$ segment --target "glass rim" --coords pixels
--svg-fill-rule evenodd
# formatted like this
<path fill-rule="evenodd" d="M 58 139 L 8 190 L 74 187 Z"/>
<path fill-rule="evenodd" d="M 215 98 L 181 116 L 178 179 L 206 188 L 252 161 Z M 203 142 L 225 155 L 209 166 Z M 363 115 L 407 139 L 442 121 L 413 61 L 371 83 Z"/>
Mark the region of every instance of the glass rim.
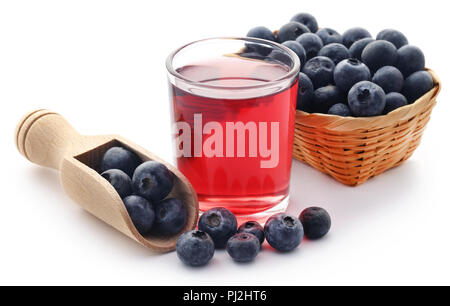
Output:
<path fill-rule="evenodd" d="M 213 37 L 194 41 L 183 45 L 170 53 L 166 60 L 166 68 L 169 74 L 189 84 L 210 89 L 230 89 L 234 91 L 239 90 L 248 90 L 273 86 L 295 77 L 300 72 L 300 61 L 297 55 L 290 49 L 276 42 L 257 38 L 247 37 Z M 178 53 L 188 47 L 200 43 L 215 40 L 238 40 L 256 43 L 263 43 L 280 49 L 287 53 L 292 59 L 294 64 L 293 65 L 286 74 L 274 80 L 269 81 L 263 84 L 242 86 L 240 87 L 233 87 L 207 84 L 190 79 L 177 72 L 173 67 L 173 60 Z"/>

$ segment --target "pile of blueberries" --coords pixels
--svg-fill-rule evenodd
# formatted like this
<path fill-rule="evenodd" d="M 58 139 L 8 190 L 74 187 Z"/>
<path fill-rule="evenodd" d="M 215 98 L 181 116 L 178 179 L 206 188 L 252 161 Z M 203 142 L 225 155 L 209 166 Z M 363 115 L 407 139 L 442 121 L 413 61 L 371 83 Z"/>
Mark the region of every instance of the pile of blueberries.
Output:
<path fill-rule="evenodd" d="M 264 228 L 257 221 L 248 221 L 237 228 L 237 220 L 233 213 L 224 208 L 214 208 L 205 212 L 201 217 L 198 224 L 198 230 L 188 231 L 179 236 L 176 247 L 178 257 L 185 263 L 192 266 L 201 266 L 207 264 L 213 256 L 216 249 L 226 249 L 229 254 L 236 262 L 248 262 L 253 260 L 259 252 L 265 239 L 273 248 L 282 252 L 291 251 L 299 245 L 305 236 L 310 239 L 318 239 L 327 234 L 331 226 L 331 220 L 329 215 L 323 208 L 312 207 L 304 210 L 298 218 L 283 213 L 277 214 L 268 219 Z M 187 221 L 187 207 L 180 199 L 168 198 L 174 184 L 174 174 L 164 165 L 155 161 L 143 162 L 137 154 L 123 147 L 116 146 L 107 150 L 101 161 L 101 176 L 107 180 L 115 189 L 122 199 L 132 221 L 139 233 L 145 236 L 150 234 L 167 235 L 179 234 L 185 226 Z"/>
<path fill-rule="evenodd" d="M 325 209 L 317 207 L 311 207 L 304 210 L 298 218 L 285 213 L 279 213 L 271 216 L 263 228 L 257 221 L 249 221 L 237 227 L 237 221 L 233 213 L 224 208 L 214 208 L 207 211 L 201 216 L 198 225 L 198 230 L 189 231 L 182 234 L 177 241 L 177 254 L 181 261 L 190 266 L 202 266 L 207 264 L 213 256 L 216 249 L 226 249 L 231 258 L 237 262 L 250 262 L 256 257 L 262 248 L 262 245 L 265 239 L 271 247 L 280 252 L 288 252 L 298 247 L 302 241 L 304 236 L 311 240 L 321 238 L 329 232 L 331 225 L 331 218 Z"/>
<path fill-rule="evenodd" d="M 115 189 L 122 199 L 130 217 L 139 233 L 144 236 L 151 234 L 168 235 L 178 234 L 185 226 L 187 221 L 187 209 L 185 204 L 182 200 L 174 198 L 167 198 L 173 187 L 174 183 L 174 175 L 165 165 L 155 161 L 151 161 L 143 162 L 138 155 L 122 147 L 111 147 L 104 155 L 101 162 L 101 176 L 107 180 Z"/>
<path fill-rule="evenodd" d="M 250 30 L 246 36 L 278 42 L 289 48 L 297 54 L 300 60 L 302 68 L 299 78 L 297 109 L 311 113 L 322 113 L 343 116 L 366 117 L 384 115 L 398 108 L 414 102 L 434 87 L 434 81 L 432 77 L 425 69 L 425 58 L 423 53 L 418 47 L 410 45 L 406 36 L 397 30 L 387 29 L 380 32 L 374 40 L 366 29 L 358 27 L 350 29 L 341 35 L 335 30 L 328 28 L 319 29 L 317 21 L 310 13 L 299 13 L 292 18 L 290 22 L 282 26 L 276 35 L 266 27 L 257 27 Z M 255 45 L 247 44 L 247 55 L 258 57 L 262 55 L 277 59 L 279 52 Z"/>

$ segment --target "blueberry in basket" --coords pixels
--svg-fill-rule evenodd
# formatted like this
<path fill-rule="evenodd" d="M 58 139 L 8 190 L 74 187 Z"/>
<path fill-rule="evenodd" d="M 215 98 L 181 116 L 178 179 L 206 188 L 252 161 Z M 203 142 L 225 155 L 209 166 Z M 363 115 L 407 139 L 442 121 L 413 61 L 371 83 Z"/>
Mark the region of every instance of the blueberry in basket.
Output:
<path fill-rule="evenodd" d="M 306 33 L 301 35 L 295 40 L 302 45 L 306 52 L 307 61 L 314 57 L 316 57 L 323 46 L 323 43 L 319 36 L 313 33 Z"/>
<path fill-rule="evenodd" d="M 308 28 L 311 32 L 316 33 L 318 30 L 318 23 L 315 17 L 312 15 L 308 13 L 298 13 L 291 18 L 291 21 L 299 22 L 299 23 L 303 24 L 308 27 Z"/>
<path fill-rule="evenodd" d="M 383 112 L 383 114 L 387 114 L 403 106 L 406 106 L 408 103 L 407 99 L 401 94 L 396 92 L 392 92 L 386 95 L 386 103 L 385 108 Z"/>
<path fill-rule="evenodd" d="M 373 38 L 365 38 L 360 40 L 359 40 L 352 44 L 350 48 L 349 47 L 350 57 L 352 58 L 359 59 L 357 60 L 362 60 L 361 56 L 363 51 L 367 45 L 375 41 Z"/>
<path fill-rule="evenodd" d="M 344 100 L 344 99 L 339 88 L 333 85 L 327 85 L 329 86 L 322 87 L 315 90 L 314 95 L 313 106 L 312 108 L 314 112 L 319 113 L 327 113 L 331 106 L 339 102 Z"/>
<path fill-rule="evenodd" d="M 347 104 L 339 103 L 338 103 L 334 105 L 329 109 L 328 114 L 333 115 L 341 116 L 343 117 L 347 117 L 352 115 L 351 111 Z"/>
<path fill-rule="evenodd" d="M 343 34 L 343 43 L 347 48 L 351 48 L 352 44 L 359 40 L 366 38 L 370 38 L 372 37 L 370 33 L 370 32 L 363 28 L 359 27 L 355 27 L 348 30 Z"/>
<path fill-rule="evenodd" d="M 330 58 L 335 64 L 336 65 L 342 61 L 346 59 L 350 58 L 350 53 L 348 49 L 343 45 L 338 43 L 332 43 L 325 46 L 319 51 L 318 55 L 320 56 L 324 56 Z"/>
<path fill-rule="evenodd" d="M 425 71 L 419 71 L 409 76 L 405 81 L 402 93 L 407 99 L 410 104 L 414 102 L 428 92 L 434 87 L 434 82 L 429 72 Z"/>
<path fill-rule="evenodd" d="M 314 96 L 314 87 L 312 82 L 309 77 L 305 74 L 301 72 L 299 74 L 297 104 L 296 108 L 303 111 L 308 112 L 312 112 Z"/>
<path fill-rule="evenodd" d="M 396 68 L 392 66 L 384 66 L 377 71 L 373 76 L 372 81 L 381 87 L 382 87 L 386 94 L 393 92 L 401 92 L 404 83 L 404 79 L 402 73 Z"/>
<path fill-rule="evenodd" d="M 316 89 L 322 87 L 329 85 L 333 83 L 333 74 L 335 67 L 334 62 L 330 59 L 326 57 L 322 56 L 318 56 L 309 60 L 305 65 L 303 69 L 303 73 L 304 73 L 309 77 L 313 84 Z"/>
<path fill-rule="evenodd" d="M 303 65 L 305 62 L 306 64 L 306 52 L 304 48 L 301 44 L 296 41 L 285 41 L 287 42 L 283 42 L 282 45 L 290 49 L 298 56 L 300 60 L 300 64 Z"/>
<path fill-rule="evenodd" d="M 374 83 L 367 81 L 363 81 L 354 85 L 350 90 L 348 96 L 348 104 L 353 114 L 358 117 L 364 117 L 377 116 L 382 114 L 385 107 L 386 101 L 386 97 L 385 93 L 382 88 Z"/>
<path fill-rule="evenodd" d="M 367 81 L 371 79 L 371 74 L 369 68 L 365 64 L 360 61 L 356 59 L 352 58 L 352 59 L 343 60 L 335 68 L 333 77 L 336 85 L 343 93 L 347 93 L 356 83 L 363 81 Z"/>
<path fill-rule="evenodd" d="M 338 43 L 342 44 L 343 43 L 343 39 L 341 34 L 339 34 L 336 30 L 329 28 L 323 28 L 319 30 L 316 33 L 321 39 L 324 45 L 327 45 L 333 43 Z"/>
<path fill-rule="evenodd" d="M 247 37 L 256 38 L 272 41 L 276 41 L 276 37 L 275 37 L 274 33 L 267 28 L 262 26 L 258 26 L 258 27 L 253 28 L 247 33 Z M 270 54 L 271 50 L 273 49 L 268 46 L 264 46 L 260 44 L 258 44 L 246 43 L 247 52 L 255 52 L 264 56 Z"/>
<path fill-rule="evenodd" d="M 419 71 L 423 71 L 425 68 L 425 57 L 423 53 L 419 47 L 408 45 L 403 47 L 398 50 L 398 54 L 397 67 L 402 73 L 405 78 L 409 77 L 412 74 Z"/>
<path fill-rule="evenodd" d="M 292 21 L 282 26 L 279 30 L 277 39 L 279 43 L 282 43 L 286 41 L 295 40 L 301 35 L 305 33 L 309 33 L 311 32 L 308 27 L 298 22 Z"/>
<path fill-rule="evenodd" d="M 404 46 L 409 44 L 408 40 L 404 34 L 397 30 L 393 29 L 386 29 L 377 34 L 376 40 L 385 40 L 390 42 L 394 44 L 398 49 Z"/>
<path fill-rule="evenodd" d="M 394 66 L 397 62 L 397 48 L 391 43 L 387 41 L 382 40 L 378 40 L 371 43 L 366 46 L 363 51 L 361 56 L 364 63 L 368 66 L 372 73 L 374 73 L 379 69 L 385 66 Z"/>

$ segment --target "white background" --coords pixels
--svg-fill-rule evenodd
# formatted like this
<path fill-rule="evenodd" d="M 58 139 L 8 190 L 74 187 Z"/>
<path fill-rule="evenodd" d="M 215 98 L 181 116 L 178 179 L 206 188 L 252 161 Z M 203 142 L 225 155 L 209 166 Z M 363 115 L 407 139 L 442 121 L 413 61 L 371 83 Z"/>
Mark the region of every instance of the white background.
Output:
<path fill-rule="evenodd" d="M 56 284 L 235 285 L 426 284 L 450 284 L 450 255 L 449 136 L 450 97 L 446 88 L 450 76 L 448 32 L 450 24 L 444 1 L 211 1 L 22 1 L 0 1 L 0 65 L 1 141 L 0 284 Z M 397 28 L 407 35 L 411 43 L 420 46 L 426 54 L 427 66 L 434 69 L 442 79 L 444 86 L 421 145 L 411 159 L 401 167 L 390 171 L 357 188 L 346 187 L 305 165 L 294 161 L 290 212 L 296 214 L 309 205 L 320 205 L 328 209 L 334 221 L 331 233 L 321 241 L 303 243 L 299 249 L 289 254 L 280 254 L 265 249 L 252 264 L 234 264 L 225 252 L 219 250 L 209 266 L 199 269 L 188 268 L 179 262 L 175 254 L 155 255 L 83 211 L 62 192 L 57 172 L 32 165 L 16 151 L 13 139 L 15 125 L 23 114 L 36 108 L 48 108 L 61 113 L 83 134 L 121 134 L 170 161 L 172 152 L 166 78 L 164 62 L 169 52 L 188 41 L 215 36 L 243 36 L 252 26 L 265 25 L 275 30 L 301 10 L 314 14 L 322 27 L 332 27 L 341 32 L 353 26 L 364 26 L 374 34 L 385 28 Z"/>

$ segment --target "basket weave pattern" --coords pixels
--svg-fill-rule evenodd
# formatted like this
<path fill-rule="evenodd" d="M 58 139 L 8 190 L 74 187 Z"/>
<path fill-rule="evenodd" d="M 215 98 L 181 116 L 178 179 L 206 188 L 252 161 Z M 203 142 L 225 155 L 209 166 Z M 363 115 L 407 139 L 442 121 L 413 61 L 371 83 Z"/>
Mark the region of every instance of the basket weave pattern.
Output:
<path fill-rule="evenodd" d="M 345 185 L 355 186 L 359 185 L 391 168 L 401 165 L 410 157 L 418 146 L 427 123 L 430 119 L 431 112 L 436 103 L 436 98 L 441 88 L 441 84 L 436 74 L 432 71 L 428 70 L 432 75 L 436 85 L 433 89 L 414 103 L 396 110 L 384 116 L 363 118 L 343 117 L 321 114 L 313 114 L 297 111 L 296 118 L 294 146 L 293 154 L 295 158 L 308 164 L 322 172 L 326 173 Z"/>

